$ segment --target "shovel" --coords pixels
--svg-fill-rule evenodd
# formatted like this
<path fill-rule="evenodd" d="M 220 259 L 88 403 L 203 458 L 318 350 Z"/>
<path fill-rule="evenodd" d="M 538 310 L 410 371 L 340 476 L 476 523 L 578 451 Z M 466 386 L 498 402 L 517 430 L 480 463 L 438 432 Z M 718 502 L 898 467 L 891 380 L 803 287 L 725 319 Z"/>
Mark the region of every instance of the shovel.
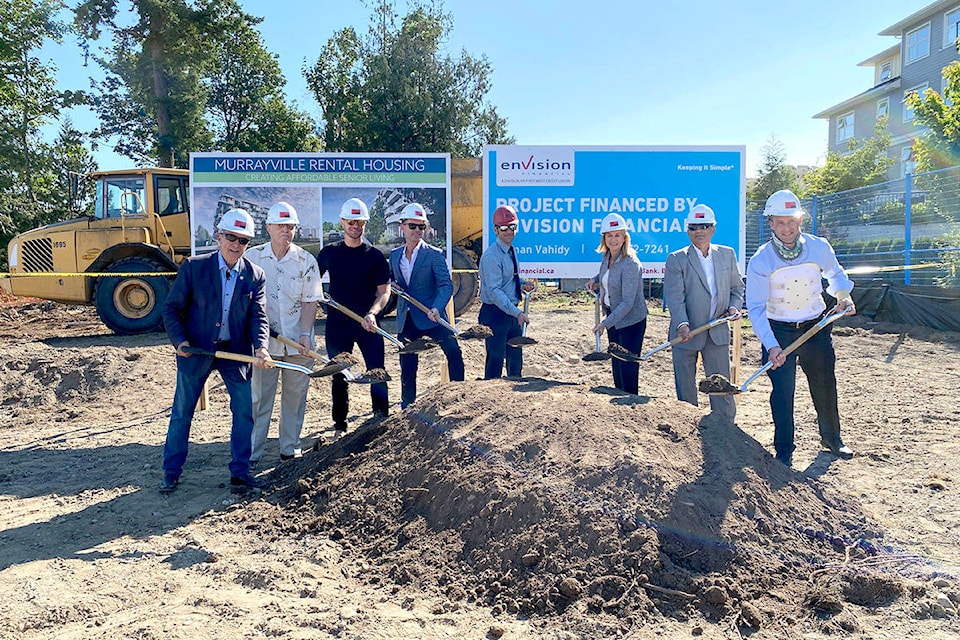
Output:
<path fill-rule="evenodd" d="M 378 326 L 376 332 L 399 348 L 399 353 L 403 354 L 416 353 L 430 349 L 437 345 L 426 338 L 420 338 L 405 344 Z M 341 305 L 328 296 L 324 301 L 333 308 L 361 324 L 363 323 L 363 318 L 351 310 Z"/>
<path fill-rule="evenodd" d="M 352 381 L 357 377 L 349 371 L 349 367 L 356 365 L 358 361 L 349 353 L 343 353 L 339 354 L 332 359 L 326 357 L 314 350 L 308 350 L 307 355 L 325 364 L 325 366 L 315 372 L 315 377 L 321 377 L 343 372 L 348 381 Z M 294 341 L 271 330 L 270 335 L 283 344 L 295 349 L 300 349 L 300 344 Z"/>
<path fill-rule="evenodd" d="M 701 381 L 698 386 L 700 391 L 709 395 L 735 395 L 745 392 L 749 384 L 759 376 L 769 370 L 773 361 L 769 361 L 747 378 L 741 386 L 737 387 L 733 385 L 723 376 L 716 374 Z M 782 351 L 786 357 L 798 349 L 807 341 L 822 329 L 833 322 L 849 313 L 845 310 L 824 317 L 799 337 Z"/>
<path fill-rule="evenodd" d="M 521 335 L 510 339 L 506 342 L 508 346 L 517 348 L 529 345 L 537 344 L 536 340 L 526 336 L 527 326 L 526 322 L 521 329 Z M 528 315 L 530 293 L 524 293 L 523 314 Z"/>
<path fill-rule="evenodd" d="M 721 317 L 713 320 L 690 331 L 688 335 L 692 337 L 729 321 L 728 317 Z M 681 338 L 677 337 L 672 340 L 668 341 L 643 354 L 639 359 L 645 360 L 653 354 L 682 342 Z"/>
<path fill-rule="evenodd" d="M 480 339 L 492 337 L 492 330 L 487 326 L 478 324 L 463 331 L 458 330 L 455 326 L 440 317 L 437 322 L 452 332 L 457 339 Z M 391 288 L 396 294 L 415 306 L 426 314 L 429 314 L 431 310 L 418 300 L 406 292 L 395 283 L 391 283 Z"/>
<path fill-rule="evenodd" d="M 185 347 L 181 349 L 187 353 L 198 355 L 215 357 L 216 358 L 241 362 L 256 363 L 259 359 L 253 356 L 223 351 L 211 351 L 205 350 L 195 347 Z M 298 371 L 312 377 L 321 377 L 330 373 L 325 373 L 321 370 L 315 371 L 301 365 L 268 359 L 266 361 L 268 366 Z"/>
<path fill-rule="evenodd" d="M 596 340 L 595 351 L 582 356 L 583 361 L 591 362 L 604 361 L 608 360 L 612 357 L 610 353 L 606 353 L 601 350 L 601 337 L 599 332 L 595 334 Z M 595 313 L 594 318 L 596 327 L 600 322 L 600 310 L 601 304 L 599 292 L 592 292 L 595 297 Z"/>
<path fill-rule="evenodd" d="M 638 363 L 642 361 L 641 356 L 630 351 L 618 344 L 611 342 L 608 346 L 608 353 L 614 358 L 625 362 Z"/>

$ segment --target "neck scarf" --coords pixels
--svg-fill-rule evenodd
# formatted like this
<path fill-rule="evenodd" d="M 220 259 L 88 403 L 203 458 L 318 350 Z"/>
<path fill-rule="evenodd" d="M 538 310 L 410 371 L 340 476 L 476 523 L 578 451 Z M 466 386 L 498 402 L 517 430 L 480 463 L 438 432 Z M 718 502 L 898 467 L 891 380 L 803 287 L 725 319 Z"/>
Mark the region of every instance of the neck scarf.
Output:
<path fill-rule="evenodd" d="M 774 234 L 772 240 L 773 245 L 778 255 L 785 260 L 793 260 L 800 256 L 802 249 L 802 244 L 800 241 L 800 236 L 798 236 L 795 246 L 791 249 L 787 248 Z"/>

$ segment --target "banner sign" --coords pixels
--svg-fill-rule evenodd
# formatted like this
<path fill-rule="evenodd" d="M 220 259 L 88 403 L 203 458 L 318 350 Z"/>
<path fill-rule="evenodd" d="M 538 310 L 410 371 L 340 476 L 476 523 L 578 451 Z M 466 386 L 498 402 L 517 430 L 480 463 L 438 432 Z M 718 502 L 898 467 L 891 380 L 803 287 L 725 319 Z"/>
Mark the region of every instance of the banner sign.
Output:
<path fill-rule="evenodd" d="M 684 221 L 691 207 L 704 203 L 715 211 L 717 222 L 713 243 L 730 246 L 736 251 L 742 270 L 745 265 L 745 146 L 649 147 L 486 146 L 483 153 L 484 247 L 497 240 L 492 230 L 492 211 L 504 203 L 516 208 L 520 222 L 514 242 L 524 278 L 590 278 L 599 272 L 600 223 L 608 213 L 618 213 L 626 219 L 632 245 L 644 266 L 645 278 L 662 278 L 668 253 L 690 245 Z"/>
<path fill-rule="evenodd" d="M 244 208 L 256 221 L 256 233 L 251 245 L 269 242 L 265 221 L 269 207 L 282 200 L 294 206 L 300 221 L 294 242 L 314 254 L 325 244 L 343 240 L 339 216 L 342 204 L 351 197 L 359 198 L 367 204 L 371 218 L 365 228 L 365 239 L 386 253 L 403 242 L 397 218 L 406 204 L 417 202 L 424 206 L 431 226 L 423 240 L 445 250 L 450 263 L 450 154 L 361 153 L 227 153 L 210 152 L 190 154 L 192 252 L 196 254 L 216 250 L 216 226 L 223 214 L 233 208 Z"/>

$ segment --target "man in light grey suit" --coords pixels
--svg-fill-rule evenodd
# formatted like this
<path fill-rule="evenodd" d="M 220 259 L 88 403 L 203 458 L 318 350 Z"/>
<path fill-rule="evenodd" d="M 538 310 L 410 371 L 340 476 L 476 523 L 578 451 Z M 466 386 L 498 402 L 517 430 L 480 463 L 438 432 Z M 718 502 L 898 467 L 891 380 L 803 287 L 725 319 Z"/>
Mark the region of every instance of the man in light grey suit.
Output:
<path fill-rule="evenodd" d="M 697 205 L 689 212 L 686 223 L 691 245 L 670 254 L 666 262 L 663 289 L 664 300 L 669 310 L 671 319 L 668 339 L 682 339 L 672 350 L 676 392 L 679 400 L 698 406 L 698 393 L 696 379 L 696 364 L 698 354 L 702 357 L 704 372 L 707 376 L 715 374 L 730 377 L 730 361 L 729 354 L 730 332 L 728 324 L 724 323 L 691 337 L 691 330 L 706 324 L 717 318 L 739 319 L 744 299 L 744 283 L 733 248 L 710 244 L 715 231 L 716 219 L 713 210 L 705 205 Z M 711 395 L 711 411 L 732 422 L 737 414 L 734 397 Z"/>
<path fill-rule="evenodd" d="M 464 365 L 459 343 L 450 331 L 438 323 L 439 319 L 447 320 L 445 309 L 453 293 L 453 286 L 449 271 L 442 251 L 424 242 L 422 238 L 430 227 L 423 206 L 417 203 L 410 203 L 402 210 L 398 220 L 406 243 L 391 251 L 389 260 L 392 280 L 409 295 L 420 302 L 429 309 L 429 313 L 425 313 L 400 297 L 397 306 L 397 327 L 400 340 L 410 341 L 427 336 L 439 345 L 447 359 L 450 381 L 464 381 Z M 405 408 L 416 399 L 416 380 L 419 359 L 416 353 L 400 354 L 401 378 L 401 407 Z"/>

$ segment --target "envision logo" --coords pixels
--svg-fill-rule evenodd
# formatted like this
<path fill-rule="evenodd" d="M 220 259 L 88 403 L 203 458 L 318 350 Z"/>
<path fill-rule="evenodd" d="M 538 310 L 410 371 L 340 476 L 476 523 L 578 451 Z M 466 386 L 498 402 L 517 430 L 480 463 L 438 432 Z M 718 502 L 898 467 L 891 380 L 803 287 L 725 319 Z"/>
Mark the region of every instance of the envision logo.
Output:
<path fill-rule="evenodd" d="M 501 147 L 496 150 L 496 182 L 498 186 L 539 185 L 561 185 L 572 186 L 574 182 L 574 149 L 565 147 Z"/>

